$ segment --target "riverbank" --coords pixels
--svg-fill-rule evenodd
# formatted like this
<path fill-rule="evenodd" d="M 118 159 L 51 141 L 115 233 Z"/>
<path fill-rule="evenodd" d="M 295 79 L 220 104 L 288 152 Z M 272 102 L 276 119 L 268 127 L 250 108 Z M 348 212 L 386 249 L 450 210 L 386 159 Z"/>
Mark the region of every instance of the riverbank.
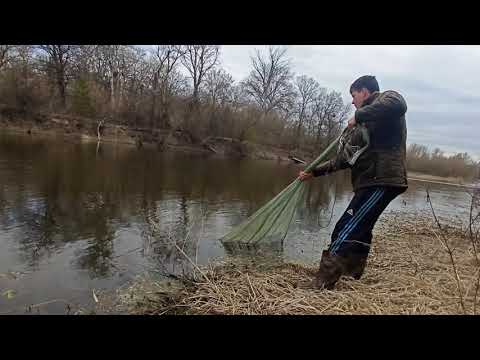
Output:
<path fill-rule="evenodd" d="M 60 137 L 69 139 L 73 141 L 118 144 L 140 147 L 154 147 L 161 151 L 179 151 L 228 158 L 246 158 L 258 160 L 269 160 L 293 163 L 292 157 L 306 158 L 306 154 L 298 151 L 293 153 L 283 148 L 257 144 L 247 141 L 240 141 L 236 139 L 221 137 L 208 137 L 200 141 L 196 140 L 186 131 L 179 129 L 155 129 L 134 127 L 123 125 L 106 123 L 102 124 L 90 119 L 61 114 L 52 114 L 47 116 L 43 116 L 41 120 L 33 121 L 8 121 L 0 118 L 0 126 L 3 131 L 25 134 L 34 137 Z"/>
<path fill-rule="evenodd" d="M 358 281 L 343 277 L 333 291 L 310 289 L 296 286 L 300 282 L 313 279 L 317 264 L 264 263 L 251 257 L 249 262 L 231 260 L 197 269 L 196 278 L 158 280 L 144 275 L 127 288 L 119 289 L 113 298 L 106 296 L 101 298 L 98 311 L 105 313 L 144 314 L 158 315 L 169 314 L 279 314 L 301 315 L 312 314 L 451 314 L 476 313 L 478 304 L 477 267 L 470 242 L 464 235 L 460 224 L 443 223 L 448 246 L 456 248 L 453 256 L 454 268 L 448 252 L 442 244 L 441 235 L 430 214 L 387 212 L 381 219 L 375 229 L 372 249 L 364 276 Z"/>
<path fill-rule="evenodd" d="M 277 147 L 256 144 L 246 141 L 241 142 L 235 139 L 218 137 L 209 137 L 198 143 L 194 142 L 189 134 L 180 130 L 150 129 L 137 128 L 114 124 L 104 124 L 99 138 L 99 123 L 89 119 L 67 115 L 53 114 L 44 118 L 40 121 L 29 121 L 13 122 L 4 120 L 0 121 L 1 128 L 5 131 L 26 134 L 33 137 L 61 137 L 80 142 L 88 142 L 103 143 L 121 144 L 139 147 L 155 147 L 160 151 L 175 151 L 229 158 L 245 158 L 259 160 L 269 160 L 287 163 L 295 163 L 294 158 L 308 161 L 311 160 L 309 155 L 299 151 L 293 152 Z M 443 177 L 408 171 L 409 180 L 451 185 L 470 186 L 462 177 Z"/>

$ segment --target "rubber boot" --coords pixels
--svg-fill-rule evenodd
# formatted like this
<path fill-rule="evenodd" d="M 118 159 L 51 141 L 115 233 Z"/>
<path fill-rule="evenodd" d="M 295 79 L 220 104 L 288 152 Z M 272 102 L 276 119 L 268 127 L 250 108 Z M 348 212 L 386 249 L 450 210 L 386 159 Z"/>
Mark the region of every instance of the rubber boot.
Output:
<path fill-rule="evenodd" d="M 341 276 L 348 276 L 352 277 L 356 280 L 359 280 L 363 275 L 366 264 L 367 256 L 363 255 L 352 254 L 347 256 L 331 255 L 328 251 L 324 251 L 322 257 L 319 270 L 316 275 L 315 286 L 318 288 L 332 289 Z"/>
<path fill-rule="evenodd" d="M 333 289 L 336 283 L 342 275 L 346 272 L 346 268 L 343 259 L 339 256 L 335 256 L 331 255 L 328 251 L 324 251 L 321 260 L 319 269 L 316 275 L 315 286 L 319 289 L 326 289 L 330 290 Z"/>
<path fill-rule="evenodd" d="M 366 255 L 360 255 L 354 254 L 356 255 L 350 255 L 343 258 L 343 263 L 345 267 L 345 271 L 344 275 L 353 277 L 355 280 L 359 280 L 362 276 L 366 267 L 367 257 Z"/>

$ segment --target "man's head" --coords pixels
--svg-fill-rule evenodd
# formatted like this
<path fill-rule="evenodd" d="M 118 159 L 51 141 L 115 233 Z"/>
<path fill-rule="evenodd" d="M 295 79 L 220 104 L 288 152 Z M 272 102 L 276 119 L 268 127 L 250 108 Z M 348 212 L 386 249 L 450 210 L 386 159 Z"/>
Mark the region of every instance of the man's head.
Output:
<path fill-rule="evenodd" d="M 365 99 L 369 97 L 372 93 L 379 90 L 379 86 L 375 76 L 366 75 L 359 78 L 353 82 L 350 88 L 350 92 L 352 96 L 352 103 L 357 109 L 361 107 Z"/>

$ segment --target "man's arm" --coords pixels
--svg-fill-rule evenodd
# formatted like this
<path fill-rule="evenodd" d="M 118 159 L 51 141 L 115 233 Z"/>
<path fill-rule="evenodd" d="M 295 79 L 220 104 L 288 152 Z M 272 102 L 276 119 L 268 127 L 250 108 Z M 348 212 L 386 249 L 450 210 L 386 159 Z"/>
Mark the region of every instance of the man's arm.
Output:
<path fill-rule="evenodd" d="M 362 123 L 375 122 L 386 117 L 399 117 L 405 114 L 407 110 L 407 106 L 403 97 L 398 93 L 394 91 L 387 91 L 380 95 L 378 99 L 371 104 L 360 108 L 361 109 L 356 110 L 354 118 L 356 123 Z"/>
<path fill-rule="evenodd" d="M 339 157 L 336 157 L 323 163 L 318 166 L 314 169 L 312 171 L 312 175 L 315 177 L 326 175 L 350 167 L 348 163 Z"/>
<path fill-rule="evenodd" d="M 333 159 L 326 161 L 315 168 L 310 172 L 306 172 L 302 171 L 299 174 L 299 179 L 303 181 L 311 179 L 313 177 L 317 177 L 325 175 L 341 170 L 342 170 L 347 168 L 351 166 L 346 162 L 337 157 L 333 158 Z"/>

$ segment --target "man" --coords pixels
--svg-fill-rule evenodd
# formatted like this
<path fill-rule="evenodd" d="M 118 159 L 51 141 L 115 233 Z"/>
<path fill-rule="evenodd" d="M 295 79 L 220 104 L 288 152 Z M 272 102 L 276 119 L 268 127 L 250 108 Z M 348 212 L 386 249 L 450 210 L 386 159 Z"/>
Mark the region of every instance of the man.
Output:
<path fill-rule="evenodd" d="M 352 132 L 350 148 L 361 149 L 361 154 L 353 161 L 346 159 L 344 154 L 349 152 L 337 153 L 336 157 L 320 165 L 310 173 L 300 172 L 299 177 L 302 181 L 334 172 L 346 168 L 351 168 L 351 178 L 354 195 L 347 209 L 337 223 L 332 234 L 330 247 L 323 254 L 315 281 L 315 287 L 331 289 L 342 275 L 350 276 L 358 280 L 362 276 L 371 245 L 373 227 L 381 214 L 392 200 L 407 189 L 406 158 L 406 139 L 407 133 L 405 115 L 407 108 L 404 98 L 395 91 L 386 91 L 380 94 L 378 82 L 374 76 L 362 76 L 351 85 L 350 90 L 356 110 L 354 115 L 348 122 L 348 126 Z M 369 135 L 365 138 L 360 135 L 361 130 Z"/>

